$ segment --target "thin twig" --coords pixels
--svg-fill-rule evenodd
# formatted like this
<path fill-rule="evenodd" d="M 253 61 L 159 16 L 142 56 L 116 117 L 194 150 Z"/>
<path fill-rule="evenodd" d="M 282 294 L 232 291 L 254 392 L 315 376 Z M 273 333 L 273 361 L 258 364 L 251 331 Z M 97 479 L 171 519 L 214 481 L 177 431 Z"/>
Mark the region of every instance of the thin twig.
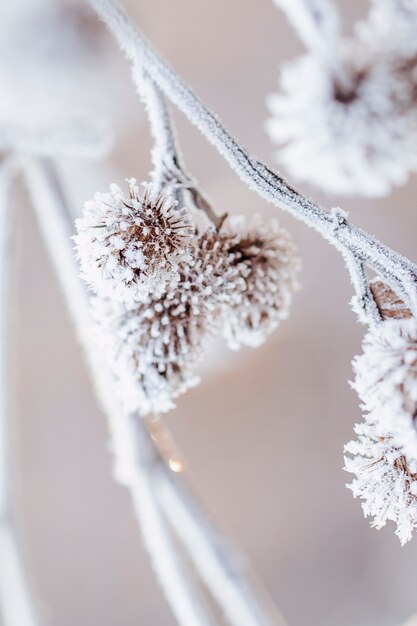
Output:
<path fill-rule="evenodd" d="M 285 626 L 284 620 L 241 555 L 213 525 L 207 515 L 199 506 L 196 500 L 185 487 L 178 475 L 173 475 L 161 461 L 154 465 L 155 479 L 154 483 L 163 509 L 171 525 L 178 535 L 202 579 L 221 608 L 228 622 L 237 626 Z"/>
<path fill-rule="evenodd" d="M 213 210 L 210 202 L 198 187 L 197 183 L 186 170 L 177 140 L 175 127 L 164 96 L 159 88 L 151 78 L 134 67 L 133 76 L 139 95 L 145 104 L 152 136 L 154 140 L 151 156 L 154 168 L 152 173 L 152 177 L 157 193 L 165 187 L 173 187 L 172 193 L 178 196 L 183 204 L 187 204 L 184 194 L 188 194 L 195 208 L 204 212 L 209 221 L 219 229 L 224 221 L 225 216 L 218 216 Z"/>
<path fill-rule="evenodd" d="M 286 14 L 289 21 L 307 48 L 320 54 L 326 59 L 330 53 L 334 54 L 340 32 L 338 14 L 331 0 L 273 0 L 276 5 Z"/>
<path fill-rule="evenodd" d="M 11 250 L 10 243 L 10 234 L 11 216 L 9 190 L 15 175 L 16 163 L 10 158 L 2 156 L 0 164 L 0 260 L 1 264 L 0 281 L 0 612 L 3 617 L 4 626 L 40 626 L 40 620 L 26 569 L 17 525 L 12 485 L 13 481 L 12 462 L 12 441 L 10 423 L 11 417 L 10 394 L 10 354 L 9 339 L 10 291 L 9 287 Z"/>
<path fill-rule="evenodd" d="M 145 71 L 165 94 L 186 116 L 214 146 L 240 178 L 247 186 L 268 201 L 282 208 L 314 229 L 341 252 L 345 259 L 352 255 L 359 261 L 366 264 L 380 276 L 404 299 L 414 314 L 417 314 L 417 268 L 415 264 L 383 244 L 371 235 L 344 219 L 342 223 L 323 208 L 291 187 L 283 178 L 252 156 L 229 134 L 216 115 L 210 112 L 179 77 L 155 51 L 135 24 L 131 21 L 122 7 L 114 0 L 89 0 L 92 6 L 108 26 L 127 56 L 140 71 Z M 361 281 L 356 277 L 356 264 L 349 264 L 348 268 L 355 288 Z M 363 295 L 357 292 L 357 298 Z"/>
<path fill-rule="evenodd" d="M 186 626 L 210 626 L 212 622 L 205 605 L 183 567 L 160 512 L 153 488 L 151 470 L 152 458 L 143 454 L 144 449 L 136 435 L 135 422 L 138 418 L 122 410 L 115 393 L 112 376 L 92 340 L 93 332 L 87 292 L 78 272 L 71 242 L 73 226 L 59 179 L 52 163 L 45 160 L 25 160 L 25 176 L 42 233 L 82 344 L 95 382 L 97 396 L 107 417 L 115 456 L 115 475 L 129 488 L 143 538 L 159 583 L 179 624 Z"/>
<path fill-rule="evenodd" d="M 343 60 L 341 53 L 339 15 L 332 0 L 273 0 L 276 5 L 286 14 L 287 18 L 308 50 L 315 55 L 321 58 L 321 62 L 330 69 L 339 87 L 344 89 L 348 93 L 353 89 L 355 78 L 349 71 Z"/>

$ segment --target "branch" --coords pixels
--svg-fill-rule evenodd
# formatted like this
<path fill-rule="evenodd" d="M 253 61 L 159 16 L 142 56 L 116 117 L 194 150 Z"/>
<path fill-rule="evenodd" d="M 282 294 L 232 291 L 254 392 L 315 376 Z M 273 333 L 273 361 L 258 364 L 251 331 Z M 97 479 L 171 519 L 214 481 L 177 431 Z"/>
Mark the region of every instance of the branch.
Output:
<path fill-rule="evenodd" d="M 289 21 L 307 48 L 320 54 L 326 59 L 330 51 L 334 53 L 339 34 L 339 21 L 337 12 L 331 0 L 273 0 L 275 5 L 284 11 Z"/>
<path fill-rule="evenodd" d="M 160 585 L 177 621 L 184 626 L 210 626 L 212 622 L 203 603 L 189 580 L 176 553 L 175 546 L 170 538 L 156 499 L 152 482 L 152 458 L 145 454 L 136 426 L 138 418 L 122 410 L 114 392 L 113 379 L 91 339 L 93 335 L 88 296 L 75 262 L 71 237 L 73 233 L 73 224 L 58 177 L 52 164 L 46 160 L 26 160 L 24 172 L 31 197 L 46 244 L 87 358 L 95 384 L 97 396 L 107 417 L 115 455 L 115 476 L 129 488 L 144 542 Z"/>
<path fill-rule="evenodd" d="M 9 394 L 10 386 L 10 370 L 8 337 L 10 336 L 9 321 L 10 310 L 9 306 L 10 296 L 9 289 L 11 249 L 10 244 L 10 205 L 9 190 L 16 171 L 16 164 L 10 157 L 2 157 L 0 161 L 0 261 L 1 265 L 0 280 L 0 611 L 3 616 L 4 626 L 39 626 L 40 622 L 25 566 L 17 527 L 12 490 L 12 463 L 11 452 L 12 444 L 10 430 L 11 411 Z"/>
<path fill-rule="evenodd" d="M 154 168 L 152 175 L 153 181 L 157 192 L 161 191 L 163 187 L 170 186 L 174 188 L 173 193 L 178 196 L 184 204 L 188 204 L 183 197 L 187 191 L 195 208 L 204 212 L 209 221 L 219 229 L 224 221 L 224 216 L 217 216 L 213 210 L 209 201 L 199 189 L 197 183 L 186 170 L 178 144 L 175 127 L 164 97 L 160 90 L 151 78 L 135 67 L 132 73 L 138 92 L 145 105 L 154 144 L 151 155 Z"/>
<path fill-rule="evenodd" d="M 213 529 L 205 516 L 178 482 L 168 478 L 169 473 L 155 446 L 149 438 L 144 421 L 122 411 L 114 394 L 111 376 L 91 340 L 91 318 L 89 313 L 87 293 L 77 271 L 70 239 L 72 219 L 66 216 L 65 202 L 56 173 L 50 163 L 45 161 L 27 164 L 25 173 L 44 236 L 85 351 L 95 383 L 97 395 L 107 416 L 114 446 L 116 467 L 115 474 L 122 483 L 129 487 L 140 525 L 148 529 L 150 524 L 143 516 L 141 498 L 157 497 L 159 505 L 168 517 L 167 503 L 169 494 L 176 507 L 188 520 L 186 528 L 174 528 L 190 554 L 198 571 L 211 590 L 212 594 L 226 613 L 232 626 L 282 626 L 282 621 L 271 609 L 271 601 L 251 586 L 247 569 L 241 558 L 226 545 L 226 541 Z M 174 611 L 178 617 L 180 613 L 179 596 L 168 586 L 164 586 L 164 575 L 165 561 L 173 558 L 173 553 L 162 555 L 157 551 L 167 546 L 167 541 L 144 534 L 148 549 L 154 556 L 154 564 L 161 583 Z M 204 545 L 204 553 L 209 560 L 206 565 L 204 559 L 196 552 Z M 189 544 L 185 530 L 193 530 L 194 540 Z M 158 535 L 161 529 L 157 525 L 152 531 Z M 194 605 L 193 599 L 188 597 L 188 605 Z M 178 571 L 176 575 L 182 577 L 182 573 Z M 172 516 L 168 519 L 173 526 Z"/>
<path fill-rule="evenodd" d="M 351 303 L 353 309 L 357 314 L 360 321 L 374 325 L 378 325 L 383 319 L 371 289 L 369 280 L 363 263 L 357 260 L 354 256 L 345 259 L 347 267 L 352 263 L 351 275 L 355 281 L 355 291 L 357 295 L 353 298 Z"/>
<path fill-rule="evenodd" d="M 94 159 L 103 158 L 109 151 L 113 142 L 112 131 L 109 125 L 104 119 L 95 120 L 85 117 L 74 117 L 67 119 L 47 121 L 49 123 L 35 128 L 9 123 L 0 126 L 0 152 L 9 150 L 18 153 L 49 157 L 56 156 L 73 156 L 90 158 Z"/>
<path fill-rule="evenodd" d="M 177 475 L 173 476 L 161 461 L 154 465 L 155 481 L 162 508 L 170 523 L 182 542 L 200 576 L 220 606 L 229 623 L 238 626 L 285 626 L 284 620 L 251 571 L 249 566 L 236 550 L 212 524 L 206 514 L 186 489 Z"/>
<path fill-rule="evenodd" d="M 92 6 L 107 25 L 138 72 L 143 70 L 200 131 L 207 140 L 214 145 L 218 152 L 246 185 L 266 200 L 283 209 L 315 230 L 340 251 L 345 259 L 352 256 L 360 263 L 366 264 L 387 282 L 406 302 L 415 315 L 417 315 L 417 296 L 416 292 L 417 268 L 415 264 L 386 246 L 371 235 L 350 223 L 345 215 L 341 220 L 341 211 L 331 214 L 320 206 L 291 187 L 284 179 L 248 153 L 228 132 L 217 117 L 207 109 L 187 86 L 154 50 L 139 30 L 115 0 L 89 0 Z M 355 264 L 349 264 L 348 268 L 355 290 L 360 282 L 357 275 Z M 362 297 L 362 293 L 356 293 L 358 298 Z"/>

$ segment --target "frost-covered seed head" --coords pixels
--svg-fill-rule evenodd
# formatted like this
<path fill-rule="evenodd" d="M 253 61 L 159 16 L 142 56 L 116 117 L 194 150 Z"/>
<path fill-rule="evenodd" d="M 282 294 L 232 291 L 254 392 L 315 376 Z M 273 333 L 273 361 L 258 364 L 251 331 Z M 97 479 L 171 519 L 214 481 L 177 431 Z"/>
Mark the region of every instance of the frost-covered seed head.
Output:
<path fill-rule="evenodd" d="M 133 178 L 129 181 L 129 194 L 127 198 L 118 186 L 112 185 L 108 194 L 97 193 L 92 201 L 86 203 L 83 217 L 76 220 L 78 233 L 75 239 L 83 277 L 95 292 L 127 303 L 140 302 L 151 293 L 158 295 L 162 294 L 168 281 L 175 280 L 178 276 L 178 263 L 188 256 L 193 229 L 188 212 L 184 209 L 178 209 L 176 200 L 163 192 L 156 196 L 151 185 L 145 184 L 142 193 Z"/>
<path fill-rule="evenodd" d="M 363 354 L 355 358 L 353 362 L 355 377 L 353 387 L 357 392 L 370 421 L 378 426 L 382 432 L 389 433 L 394 445 L 410 459 L 417 460 L 417 431 L 416 427 L 417 409 L 417 324 L 415 318 L 387 320 L 369 330 L 363 342 Z"/>
<path fill-rule="evenodd" d="M 365 516 L 373 518 L 372 526 L 378 529 L 382 528 L 388 521 L 393 521 L 397 526 L 396 533 L 403 545 L 411 539 L 413 531 L 417 526 L 417 463 L 408 461 L 406 457 L 394 446 L 389 434 L 384 434 L 374 423 L 364 423 L 355 427 L 357 438 L 346 445 L 345 452 L 351 455 L 345 458 L 345 470 L 355 475 L 354 479 L 348 487 L 355 497 L 360 497 L 363 501 L 362 506 Z"/>
<path fill-rule="evenodd" d="M 116 378 L 119 392 L 125 404 L 132 410 L 137 410 L 144 414 L 151 412 L 163 412 L 173 408 L 175 398 L 199 382 L 196 369 L 204 355 L 208 343 L 218 329 L 223 307 L 236 299 L 236 278 L 234 268 L 229 265 L 230 258 L 225 253 L 226 240 L 213 231 L 208 231 L 197 240 L 191 258 L 182 262 L 179 267 L 179 280 L 168 283 L 165 293 L 160 296 L 150 295 L 142 302 L 128 305 L 96 297 L 93 306 L 93 314 L 99 326 L 99 340 L 103 343 Z"/>
<path fill-rule="evenodd" d="M 235 234 L 230 241 L 229 255 L 231 252 L 234 257 L 233 263 L 238 271 L 239 284 L 244 286 L 239 299 L 226 313 L 224 318 L 223 333 L 232 349 L 237 349 L 243 345 L 255 347 L 260 346 L 277 327 L 280 321 L 288 317 L 293 293 L 298 286 L 297 277 L 300 267 L 300 261 L 296 248 L 287 231 L 279 227 L 277 220 L 266 223 L 259 217 L 254 219 L 248 226 L 243 223 L 239 226 L 237 220 L 232 221 L 231 228 L 235 227 Z"/>
<path fill-rule="evenodd" d="M 268 104 L 272 117 L 266 124 L 270 138 L 280 146 L 276 156 L 295 178 L 314 184 L 331 193 L 350 195 L 382 196 L 387 194 L 393 186 L 403 184 L 411 171 L 417 170 L 417 125 L 416 90 L 417 82 L 415 48 L 410 43 L 404 46 L 404 31 L 399 27 L 395 29 L 391 20 L 374 19 L 358 28 L 356 41 L 340 44 L 340 63 L 347 78 L 342 85 L 332 64 L 315 54 L 308 54 L 284 67 L 281 77 L 281 93 L 269 97 Z"/>
<path fill-rule="evenodd" d="M 99 341 L 102 345 L 116 379 L 118 392 L 127 408 L 145 414 L 152 412 L 163 412 L 172 408 L 177 397 L 199 381 L 196 370 L 211 339 L 222 332 L 234 347 L 244 344 L 257 345 L 275 328 L 279 320 L 287 315 L 291 290 L 294 286 L 298 261 L 288 235 L 274 223 L 262 225 L 259 220 L 249 228 L 238 227 L 234 219 L 230 225 L 219 230 L 212 228 L 194 238 L 188 256 L 178 263 L 178 278 L 167 283 L 164 294 L 151 292 L 139 302 L 122 303 L 99 294 L 93 301 L 93 315 L 97 323 Z"/>

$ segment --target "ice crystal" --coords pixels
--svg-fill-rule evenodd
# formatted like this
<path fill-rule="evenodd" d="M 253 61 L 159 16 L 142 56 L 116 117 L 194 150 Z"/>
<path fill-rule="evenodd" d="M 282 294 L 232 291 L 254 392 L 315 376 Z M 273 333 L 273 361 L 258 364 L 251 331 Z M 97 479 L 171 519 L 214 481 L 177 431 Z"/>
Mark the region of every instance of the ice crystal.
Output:
<path fill-rule="evenodd" d="M 386 195 L 393 185 L 403 184 L 411 171 L 417 169 L 417 114 L 415 98 L 417 84 L 414 29 L 404 26 L 408 20 L 393 19 L 378 6 L 372 11 L 369 21 L 358 26 L 355 40 L 340 43 L 333 60 L 311 52 L 283 68 L 281 79 L 281 93 L 269 96 L 268 105 L 273 117 L 267 121 L 267 129 L 272 140 L 280 145 L 277 157 L 294 177 L 314 184 L 332 193 L 378 196 Z"/>
<path fill-rule="evenodd" d="M 236 349 L 243 345 L 255 347 L 261 345 L 276 328 L 281 320 L 287 319 L 294 290 L 298 287 L 297 279 L 300 263 L 296 249 L 287 231 L 279 227 L 278 222 L 274 220 L 263 224 L 261 218 L 255 218 L 248 227 L 243 224 L 239 229 L 238 222 L 234 222 L 236 233 L 230 240 L 229 254 L 233 254 L 233 263 L 237 270 L 237 284 L 240 294 L 231 311 L 227 311 L 224 320 L 223 333 L 232 349 Z"/>
<path fill-rule="evenodd" d="M 178 209 L 176 200 L 163 192 L 155 196 L 151 185 L 145 185 L 142 193 L 133 178 L 129 181 L 129 194 L 127 198 L 117 185 L 112 185 L 108 194 L 97 193 L 92 201 L 86 203 L 83 217 L 75 221 L 79 233 L 75 238 L 83 276 L 91 288 L 96 292 L 129 303 L 142 301 L 151 291 L 159 296 L 163 292 L 168 281 L 178 278 L 178 264 L 188 253 L 189 244 L 193 231 L 187 209 Z"/>
<path fill-rule="evenodd" d="M 401 451 L 393 445 L 390 435 L 385 433 L 372 423 L 368 422 L 355 426 L 357 438 L 346 445 L 345 450 L 350 456 L 345 458 L 345 469 L 356 476 L 348 487 L 355 497 L 363 499 L 362 507 L 366 517 L 373 517 L 372 526 L 378 529 L 382 528 L 389 521 L 393 521 L 397 526 L 396 533 L 403 545 L 411 539 L 413 530 L 417 527 L 417 463 L 408 461 Z"/>
<path fill-rule="evenodd" d="M 377 424 L 383 432 L 388 432 L 395 445 L 409 458 L 417 460 L 417 432 L 416 427 L 417 405 L 417 326 L 415 318 L 398 320 L 394 319 L 388 320 L 369 330 L 363 342 L 363 354 L 354 359 L 353 365 L 356 376 L 353 385 L 363 403 L 363 407 L 372 422 Z"/>

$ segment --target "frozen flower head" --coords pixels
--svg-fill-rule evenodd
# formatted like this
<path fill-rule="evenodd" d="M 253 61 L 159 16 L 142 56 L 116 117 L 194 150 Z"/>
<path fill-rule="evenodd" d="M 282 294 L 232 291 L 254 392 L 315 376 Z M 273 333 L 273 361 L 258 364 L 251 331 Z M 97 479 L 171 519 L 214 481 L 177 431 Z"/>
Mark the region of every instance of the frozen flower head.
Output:
<path fill-rule="evenodd" d="M 353 385 L 361 400 L 370 420 L 379 426 L 383 432 L 389 433 L 393 443 L 408 458 L 417 460 L 417 326 L 415 318 L 407 319 L 389 319 L 368 331 L 363 343 L 363 354 L 354 359 L 353 365 L 356 376 Z"/>
<path fill-rule="evenodd" d="M 176 278 L 167 282 L 163 293 L 152 290 L 139 301 L 121 302 L 105 296 L 100 289 L 93 301 L 93 315 L 97 323 L 99 341 L 103 347 L 116 380 L 117 388 L 123 402 L 129 410 L 137 410 L 142 414 L 167 411 L 173 407 L 176 398 L 198 382 L 197 369 L 212 338 L 217 335 L 225 334 L 231 346 L 259 345 L 286 315 L 298 267 L 298 260 L 288 234 L 273 223 L 262 225 L 258 219 L 249 229 L 232 220 L 218 229 L 212 227 L 202 234 L 196 234 L 189 246 L 189 254 L 178 261 Z"/>
<path fill-rule="evenodd" d="M 223 332 L 231 348 L 236 349 L 243 345 L 257 347 L 265 341 L 268 335 L 276 329 L 280 321 L 288 317 L 293 293 L 298 285 L 297 277 L 300 267 L 300 261 L 295 247 L 287 231 L 279 227 L 276 219 L 264 224 L 260 218 L 255 218 L 249 226 L 236 220 L 232 221 L 231 227 L 236 232 L 230 241 L 229 254 L 233 255 L 231 262 L 236 268 L 240 287 L 239 300 L 225 313 Z"/>
<path fill-rule="evenodd" d="M 267 130 L 272 140 L 279 145 L 276 155 L 294 178 L 311 183 L 330 193 L 350 195 L 383 196 L 394 186 L 403 184 L 411 171 L 417 168 L 416 60 L 411 49 L 410 56 L 404 56 L 404 39 L 399 28 L 397 39 L 387 28 L 394 24 L 387 19 L 383 29 L 381 20 L 373 20 L 371 24 L 358 28 L 356 40 L 340 46 L 335 53 L 340 59 L 331 59 L 311 53 L 285 66 L 282 72 L 280 93 L 269 97 L 268 106 L 272 116 L 267 123 Z"/>
<path fill-rule="evenodd" d="M 372 526 L 378 529 L 382 528 L 388 521 L 393 521 L 397 526 L 396 533 L 403 545 L 411 539 L 413 530 L 417 527 L 417 463 L 408 461 L 405 455 L 394 446 L 391 438 L 372 423 L 365 423 L 354 427 L 358 438 L 345 446 L 345 451 L 352 456 L 345 457 L 345 470 L 355 475 L 353 482 L 348 486 L 354 496 L 363 499 L 362 506 L 365 516 L 373 518 Z"/>
<path fill-rule="evenodd" d="M 93 314 L 99 326 L 99 339 L 104 344 L 112 368 L 118 382 L 118 388 L 124 402 L 132 410 L 139 410 L 142 414 L 167 411 L 174 406 L 174 399 L 199 382 L 196 370 L 204 354 L 208 342 L 218 329 L 224 306 L 236 300 L 236 274 L 225 251 L 226 239 L 209 230 L 196 241 L 192 256 L 179 265 L 179 279 L 168 284 L 164 293 L 160 296 L 150 295 L 142 302 L 128 305 L 115 302 L 108 299 L 96 298 L 93 307 Z"/>
<path fill-rule="evenodd" d="M 112 185 L 108 194 L 97 193 L 92 201 L 86 203 L 83 217 L 75 221 L 79 233 L 75 238 L 83 276 L 89 285 L 95 292 L 112 297 L 122 302 L 130 303 L 142 301 L 151 292 L 157 296 L 163 293 L 167 282 L 178 278 L 178 264 L 188 255 L 190 241 L 193 231 L 188 212 L 184 209 L 178 209 L 176 200 L 163 192 L 157 195 L 153 192 L 152 185 L 146 184 L 142 192 L 132 178 L 129 182 L 129 195 L 126 197 L 118 186 Z"/>

